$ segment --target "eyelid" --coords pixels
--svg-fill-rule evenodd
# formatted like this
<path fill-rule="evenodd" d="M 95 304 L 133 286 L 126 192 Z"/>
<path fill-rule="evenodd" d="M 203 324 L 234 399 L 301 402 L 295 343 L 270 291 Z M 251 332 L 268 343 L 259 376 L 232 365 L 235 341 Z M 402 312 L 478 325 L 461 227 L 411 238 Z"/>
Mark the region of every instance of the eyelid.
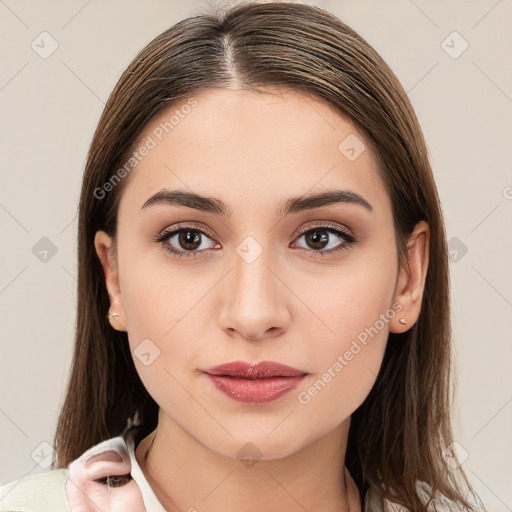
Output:
<path fill-rule="evenodd" d="M 158 240 L 164 236 L 168 236 L 182 229 L 193 228 L 205 234 L 212 239 L 216 238 L 212 231 L 207 228 L 200 225 L 193 221 L 183 221 L 169 228 L 166 228 L 156 235 L 156 240 Z M 315 221 L 315 224 L 306 226 L 299 229 L 295 236 L 297 237 L 315 228 L 331 228 L 342 232 L 347 235 L 355 238 L 351 231 L 344 226 L 336 224 L 330 221 Z"/>
<path fill-rule="evenodd" d="M 166 228 L 151 238 L 153 241 L 161 246 L 163 250 L 172 255 L 179 258 L 184 257 L 195 258 L 201 256 L 204 252 L 210 254 L 210 249 L 198 251 L 185 251 L 174 248 L 167 240 L 179 233 L 181 231 L 190 230 L 198 232 L 212 240 L 214 245 L 219 245 L 215 237 L 207 227 L 198 227 L 197 223 L 193 221 L 183 221 L 170 227 Z"/>
<path fill-rule="evenodd" d="M 206 235 L 215 241 L 216 237 L 211 230 L 193 221 L 183 221 L 170 227 L 163 230 L 156 236 L 156 240 L 158 240 L 162 237 L 167 237 L 183 229 L 193 229 Z"/>
<path fill-rule="evenodd" d="M 305 249 L 306 251 L 322 255 L 332 254 L 357 242 L 357 238 L 352 234 L 350 229 L 330 221 L 316 221 L 313 225 L 308 225 L 299 229 L 294 240 L 309 232 L 314 231 L 315 229 L 335 232 L 339 238 L 344 239 L 344 242 L 340 244 L 338 248 L 321 251 L 316 251 L 312 249 Z M 193 221 L 183 221 L 170 227 L 165 229 L 152 238 L 154 241 L 162 244 L 171 237 L 183 230 L 189 229 L 198 231 L 212 240 L 214 244 L 219 245 L 215 237 L 208 228 L 199 225 Z M 203 253 L 210 251 L 205 249 L 198 251 L 184 251 L 175 249 L 171 247 L 165 250 L 177 256 L 197 257 Z"/>
<path fill-rule="evenodd" d="M 316 221 L 315 220 L 316 224 L 306 226 L 300 229 L 296 236 L 300 236 L 310 231 L 315 229 L 319 229 L 323 228 L 324 229 L 331 228 L 344 234 L 348 238 L 354 240 L 358 237 L 353 233 L 353 231 L 342 225 L 337 224 L 330 221 Z"/>

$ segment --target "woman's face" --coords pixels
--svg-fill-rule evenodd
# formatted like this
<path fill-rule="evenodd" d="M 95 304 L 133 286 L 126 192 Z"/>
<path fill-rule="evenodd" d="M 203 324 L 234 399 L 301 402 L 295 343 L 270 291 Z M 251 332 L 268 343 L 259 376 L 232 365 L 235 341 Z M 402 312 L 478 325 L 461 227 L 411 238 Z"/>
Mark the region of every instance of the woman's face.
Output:
<path fill-rule="evenodd" d="M 255 444 L 263 459 L 288 456 L 331 432 L 345 422 L 370 392 L 381 366 L 390 326 L 398 321 L 400 306 L 394 302 L 399 268 L 390 200 L 377 170 L 377 162 L 360 131 L 328 105 L 314 97 L 273 89 L 271 94 L 229 90 L 203 92 L 159 114 L 145 129 L 137 153 L 138 157 L 122 195 L 118 215 L 117 274 L 106 279 L 118 327 L 127 331 L 134 361 L 144 385 L 166 415 L 185 432 L 212 450 L 233 458 L 247 442 Z M 204 370 L 235 361 L 249 362 L 272 361 L 298 369 L 305 376 L 271 381 L 210 377 Z M 335 201 L 309 200 L 313 195 L 340 192 Z M 173 201 L 169 195 L 176 191 L 189 195 Z M 98 233 L 96 247 L 108 239 Z M 215 385 L 228 385 L 227 393 Z"/>

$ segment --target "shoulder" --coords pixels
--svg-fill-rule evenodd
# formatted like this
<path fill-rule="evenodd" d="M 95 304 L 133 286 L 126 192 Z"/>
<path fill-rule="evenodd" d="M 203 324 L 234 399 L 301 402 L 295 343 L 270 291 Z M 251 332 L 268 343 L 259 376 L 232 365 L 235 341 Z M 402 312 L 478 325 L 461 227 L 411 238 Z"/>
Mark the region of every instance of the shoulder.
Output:
<path fill-rule="evenodd" d="M 62 511 L 69 512 L 70 508 L 65 493 L 65 484 L 69 476 L 69 472 L 67 468 L 62 468 L 48 471 L 43 473 L 32 474 L 6 484 L 0 487 L 0 511 L 5 512 L 60 512 Z"/>

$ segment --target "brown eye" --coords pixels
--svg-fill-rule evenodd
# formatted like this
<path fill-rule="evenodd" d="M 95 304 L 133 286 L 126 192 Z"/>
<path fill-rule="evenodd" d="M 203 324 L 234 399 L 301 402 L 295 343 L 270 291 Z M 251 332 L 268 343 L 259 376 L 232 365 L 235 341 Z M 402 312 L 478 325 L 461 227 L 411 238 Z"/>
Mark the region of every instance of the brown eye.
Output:
<path fill-rule="evenodd" d="M 99 478 L 94 480 L 94 482 L 106 485 L 111 488 L 116 487 L 121 487 L 129 483 L 132 479 L 131 473 L 129 473 L 125 475 L 110 475 L 105 477 Z"/>
<path fill-rule="evenodd" d="M 179 257 L 184 256 L 189 256 L 194 257 L 199 255 L 209 249 L 219 248 L 218 244 L 212 240 L 211 236 L 202 230 L 191 226 L 185 226 L 174 229 L 167 230 L 157 236 L 156 241 L 162 244 L 163 249 L 172 254 Z"/>
<path fill-rule="evenodd" d="M 200 245 L 201 240 L 201 236 L 200 232 L 191 230 L 181 230 L 178 235 L 178 242 L 183 249 L 189 250 L 193 250 L 197 249 Z"/>
<path fill-rule="evenodd" d="M 329 241 L 329 237 L 327 230 L 316 230 L 308 232 L 304 235 L 309 247 L 320 250 L 325 248 Z"/>
<path fill-rule="evenodd" d="M 304 239 L 302 243 L 306 243 L 301 247 L 313 253 L 317 254 L 321 256 L 334 253 L 345 249 L 355 243 L 355 238 L 342 230 L 331 226 L 319 226 L 302 232 L 297 240 Z"/>
<path fill-rule="evenodd" d="M 128 484 L 132 479 L 132 477 L 130 473 L 129 474 L 123 475 L 109 476 L 107 479 L 107 485 L 110 487 L 121 487 Z"/>

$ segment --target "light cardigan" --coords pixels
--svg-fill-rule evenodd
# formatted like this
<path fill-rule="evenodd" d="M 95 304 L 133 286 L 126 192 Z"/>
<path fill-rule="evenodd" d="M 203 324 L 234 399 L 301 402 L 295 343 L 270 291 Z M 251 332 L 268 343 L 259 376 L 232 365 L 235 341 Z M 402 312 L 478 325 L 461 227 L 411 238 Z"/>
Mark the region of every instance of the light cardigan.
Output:
<path fill-rule="evenodd" d="M 56 469 L 41 473 L 29 475 L 4 485 L 0 489 L 0 512 L 87 512 L 91 510 L 97 510 L 96 505 L 103 512 L 117 511 L 128 512 L 166 512 L 147 481 L 136 459 L 134 441 L 130 434 L 110 439 L 100 443 L 88 450 L 66 468 Z M 373 489 L 366 494 L 363 512 L 408 512 L 405 508 L 381 500 L 380 495 Z M 109 487 L 105 484 L 105 477 L 126 475 L 130 473 L 132 479 L 121 480 L 122 485 Z M 103 483 L 94 481 L 103 478 Z M 189 510 L 195 510 L 192 506 Z"/>

